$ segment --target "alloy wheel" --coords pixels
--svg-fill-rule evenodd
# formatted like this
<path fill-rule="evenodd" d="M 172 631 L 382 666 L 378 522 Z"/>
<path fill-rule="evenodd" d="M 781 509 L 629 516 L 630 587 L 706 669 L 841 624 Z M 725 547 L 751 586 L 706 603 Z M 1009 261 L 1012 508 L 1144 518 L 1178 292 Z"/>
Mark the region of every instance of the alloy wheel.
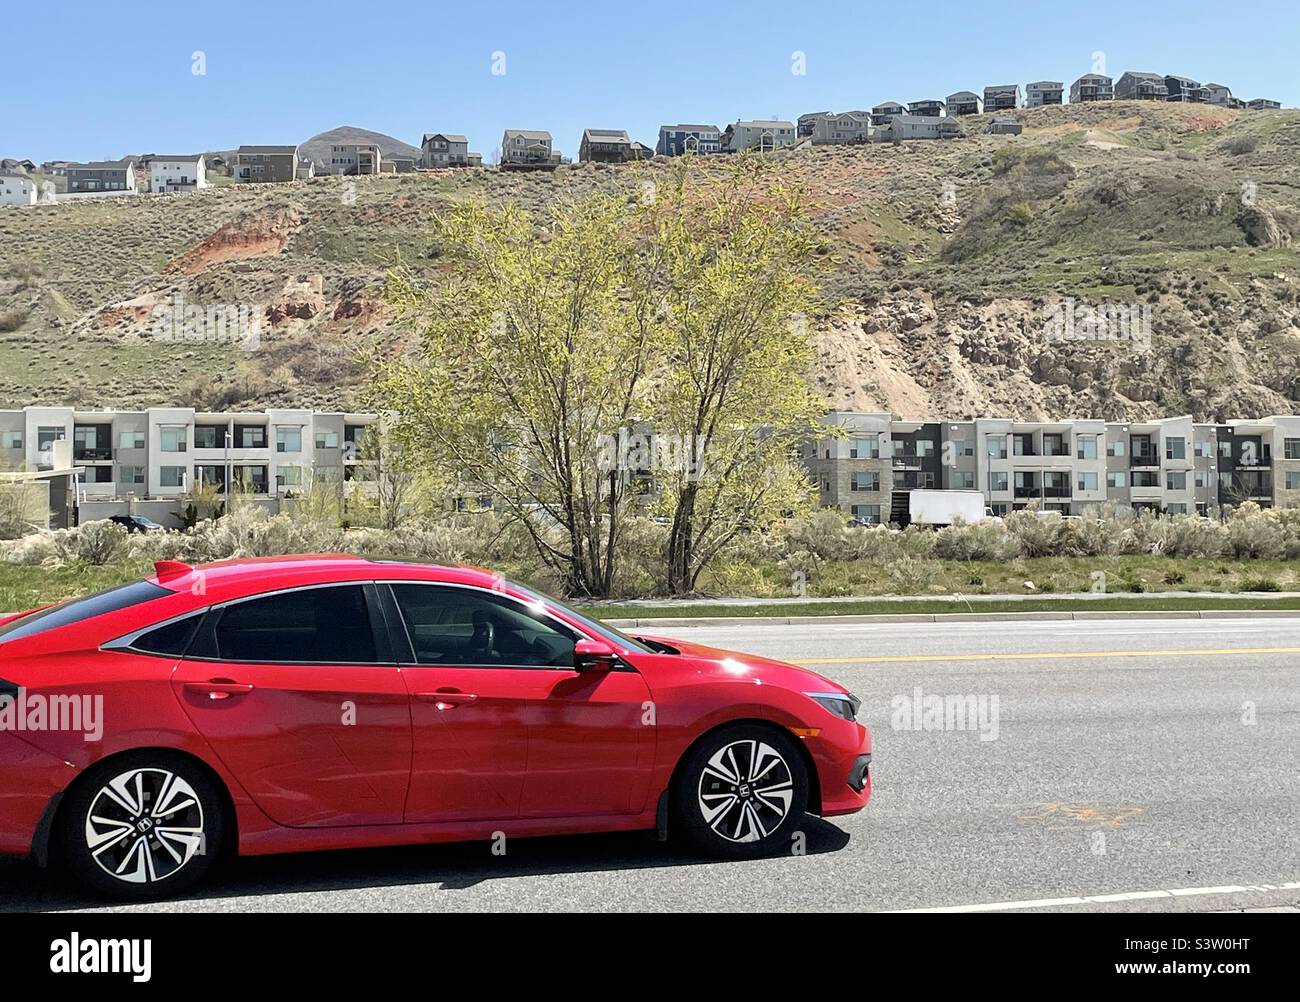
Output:
<path fill-rule="evenodd" d="M 740 843 L 760 841 L 778 828 L 789 814 L 794 795 L 793 779 L 789 766 L 781 754 L 771 745 L 761 740 L 745 739 L 726 744 L 712 755 L 701 773 L 698 790 L 698 802 L 704 821 L 715 834 L 731 842 Z"/>
<path fill-rule="evenodd" d="M 101 788 L 92 801 L 85 824 L 85 841 L 92 858 L 105 873 L 117 880 L 135 884 L 153 883 L 172 877 L 202 851 L 204 817 L 200 798 L 191 785 L 175 773 L 164 768 L 137 768 L 120 773 Z"/>

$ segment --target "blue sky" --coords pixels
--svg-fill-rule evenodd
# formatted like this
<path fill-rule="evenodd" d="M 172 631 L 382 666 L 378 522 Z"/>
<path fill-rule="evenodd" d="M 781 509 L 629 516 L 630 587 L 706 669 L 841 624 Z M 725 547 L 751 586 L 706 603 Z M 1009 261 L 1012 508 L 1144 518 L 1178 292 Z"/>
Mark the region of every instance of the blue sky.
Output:
<path fill-rule="evenodd" d="M 1041 79 L 1071 80 L 1092 68 L 1094 53 L 1104 53 L 1106 71 L 1116 78 L 1127 68 L 1171 73 L 1227 84 L 1239 98 L 1267 97 L 1300 106 L 1300 8 L 1294 0 L 1167 4 L 1054 2 L 885 4 L 803 1 L 582 3 L 506 0 L 485 4 L 387 0 L 369 5 L 270 0 L 114 7 L 67 0 L 47 8 L 23 9 L 17 31 L 10 17 L 0 40 L 0 63 L 11 86 L 0 108 L 0 156 L 87 160 L 148 152 L 185 153 L 255 143 L 292 143 L 341 124 L 372 128 L 416 145 L 424 131 L 463 132 L 487 156 L 506 127 L 549 129 L 563 153 L 573 155 L 584 127 L 627 128 L 634 138 L 653 145 L 659 124 L 682 121 L 721 124 L 740 118 L 795 117 L 806 111 L 866 108 L 881 101 L 941 98 L 954 90 Z M 796 51 L 806 55 L 806 74 L 791 73 Z M 206 74 L 192 73 L 194 52 L 205 54 Z M 492 74 L 496 52 L 505 53 L 505 75 Z"/>

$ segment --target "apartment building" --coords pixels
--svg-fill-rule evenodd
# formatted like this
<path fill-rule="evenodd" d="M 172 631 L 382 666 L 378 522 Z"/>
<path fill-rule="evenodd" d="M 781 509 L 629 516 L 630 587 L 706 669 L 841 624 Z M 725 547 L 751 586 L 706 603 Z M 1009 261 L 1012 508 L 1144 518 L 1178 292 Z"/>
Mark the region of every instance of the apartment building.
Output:
<path fill-rule="evenodd" d="M 128 498 L 178 500 L 203 483 L 248 490 L 257 495 L 271 496 L 303 491 L 315 484 L 349 482 L 364 464 L 361 448 L 366 428 L 377 420 L 374 415 L 285 410 L 231 413 L 206 413 L 184 408 L 152 408 L 141 411 L 96 411 L 62 407 L 27 407 L 21 410 L 0 411 L 0 468 L 38 472 L 54 469 L 57 442 L 71 442 L 71 462 L 78 472 L 80 497 L 87 500 L 123 500 Z"/>
<path fill-rule="evenodd" d="M 1063 82 L 1047 81 L 1037 81 L 1026 84 L 1025 91 L 1025 106 L 1031 108 L 1052 105 L 1061 105 L 1063 102 L 1064 86 Z"/>
<path fill-rule="evenodd" d="M 1098 101 L 1109 101 L 1114 99 L 1114 85 L 1111 77 L 1101 74 L 1085 74 L 1071 84 L 1070 93 L 1070 104 Z"/>
<path fill-rule="evenodd" d="M 688 152 L 695 153 L 717 153 L 721 151 L 721 131 L 717 126 L 696 124 L 661 125 L 655 152 L 660 155 L 671 156 L 680 156 Z"/>
<path fill-rule="evenodd" d="M 177 193 L 190 192 L 208 186 L 205 161 L 202 153 L 191 155 L 156 155 L 150 159 L 148 166 L 150 181 L 149 189 L 151 193 Z"/>
<path fill-rule="evenodd" d="M 805 445 L 803 460 L 824 505 L 837 507 L 866 523 L 907 522 L 907 491 L 923 488 L 980 490 L 996 515 L 1033 505 L 1077 516 L 1105 502 L 1169 513 L 1200 513 L 1249 501 L 1268 507 L 1300 507 L 1300 416 L 1276 416 L 1218 424 L 1198 423 L 1185 416 L 1142 422 L 1107 422 L 1096 418 L 1033 422 L 996 418 L 941 422 L 906 422 L 885 414 L 844 412 L 828 413 L 823 423 L 843 430 L 843 437 L 828 437 Z"/>

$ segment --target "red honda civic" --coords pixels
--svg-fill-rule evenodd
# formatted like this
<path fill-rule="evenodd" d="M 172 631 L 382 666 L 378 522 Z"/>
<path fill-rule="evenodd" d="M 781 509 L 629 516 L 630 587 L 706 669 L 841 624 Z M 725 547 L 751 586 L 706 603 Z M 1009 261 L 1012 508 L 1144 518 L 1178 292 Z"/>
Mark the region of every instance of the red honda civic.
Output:
<path fill-rule="evenodd" d="M 479 569 L 385 563 L 344 556 L 297 556 L 202 565 L 159 562 L 154 576 L 104 593 L 0 620 L 0 852 L 57 861 L 94 890 L 130 900 L 174 894 L 197 882 L 222 853 L 259 854 L 413 843 L 645 829 L 682 835 L 703 850 L 732 858 L 787 851 L 805 812 L 829 816 L 860 811 L 870 798 L 870 737 L 855 719 L 860 701 L 842 687 L 804 668 L 663 638 L 624 635 L 551 599 Z"/>

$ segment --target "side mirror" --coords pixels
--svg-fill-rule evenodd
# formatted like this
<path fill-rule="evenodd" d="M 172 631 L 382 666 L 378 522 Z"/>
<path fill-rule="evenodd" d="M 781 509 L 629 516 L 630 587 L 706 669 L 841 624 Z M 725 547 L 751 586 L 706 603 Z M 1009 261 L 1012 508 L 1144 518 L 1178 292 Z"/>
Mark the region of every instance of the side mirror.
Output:
<path fill-rule="evenodd" d="M 584 639 L 575 644 L 573 657 L 574 661 L 574 669 L 579 672 L 612 670 L 617 660 L 617 655 L 613 647 L 607 641 Z"/>

